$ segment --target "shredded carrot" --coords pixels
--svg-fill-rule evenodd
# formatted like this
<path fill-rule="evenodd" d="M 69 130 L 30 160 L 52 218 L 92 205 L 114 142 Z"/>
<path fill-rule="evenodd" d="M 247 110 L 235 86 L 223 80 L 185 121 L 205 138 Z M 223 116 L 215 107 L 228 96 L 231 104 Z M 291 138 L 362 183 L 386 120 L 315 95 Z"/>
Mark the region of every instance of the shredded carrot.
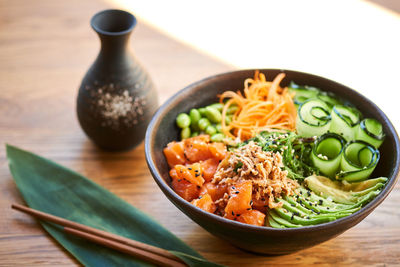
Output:
<path fill-rule="evenodd" d="M 256 71 L 253 79 L 249 78 L 245 80 L 243 94 L 239 91 L 236 93 L 232 91 L 227 91 L 220 95 L 220 102 L 227 100 L 223 107 L 222 116 L 222 130 L 225 135 L 232 138 L 238 138 L 243 141 L 248 139 L 254 136 L 261 131 L 285 131 L 287 130 L 294 131 L 297 112 L 293 100 L 293 94 L 289 93 L 287 87 L 281 89 L 280 84 L 286 74 L 282 73 L 278 74 L 272 82 L 266 81 L 265 74 Z M 229 108 L 236 105 L 238 108 L 231 118 L 231 122 L 228 126 L 225 120 L 227 116 L 227 112 Z"/>

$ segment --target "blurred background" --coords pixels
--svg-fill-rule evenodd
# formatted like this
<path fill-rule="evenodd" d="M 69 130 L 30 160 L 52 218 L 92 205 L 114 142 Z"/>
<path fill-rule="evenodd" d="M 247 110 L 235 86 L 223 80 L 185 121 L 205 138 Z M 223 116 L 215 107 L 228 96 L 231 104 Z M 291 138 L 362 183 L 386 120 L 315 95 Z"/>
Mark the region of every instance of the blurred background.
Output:
<path fill-rule="evenodd" d="M 194 2 L 177 0 L 163 1 L 108 0 L 133 12 L 142 20 L 169 36 L 221 61 L 232 65 L 236 68 L 279 68 L 303 71 L 323 76 L 344 84 L 364 94 L 382 108 L 393 121 L 399 130 L 400 126 L 400 118 L 397 114 L 397 97 L 390 98 L 395 93 L 398 97 L 400 88 L 398 82 L 400 67 L 400 1 L 391 0 L 362 1 L 358 0 L 336 0 L 320 1 L 316 0 L 296 1 L 285 0 L 281 1 L 256 0 L 248 1 L 217 1 L 207 0 Z"/>

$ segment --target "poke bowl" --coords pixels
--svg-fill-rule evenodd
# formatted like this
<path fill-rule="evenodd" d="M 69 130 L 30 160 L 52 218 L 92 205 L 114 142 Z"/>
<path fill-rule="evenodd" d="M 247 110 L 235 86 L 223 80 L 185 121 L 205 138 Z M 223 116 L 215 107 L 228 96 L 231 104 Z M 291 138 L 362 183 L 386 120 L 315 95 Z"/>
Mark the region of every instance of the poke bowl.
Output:
<path fill-rule="evenodd" d="M 354 90 L 334 81 L 314 75 L 297 71 L 276 69 L 249 69 L 215 75 L 194 83 L 181 90 L 164 103 L 154 115 L 147 129 L 145 140 L 145 151 L 147 164 L 154 179 L 161 190 L 172 203 L 187 216 L 210 233 L 244 250 L 256 253 L 277 255 L 290 253 L 316 245 L 335 237 L 359 223 L 383 201 L 394 187 L 399 173 L 400 157 L 400 145 L 398 135 L 388 118 L 373 102 Z M 239 113 L 246 109 L 239 100 L 228 102 L 223 96 L 229 99 L 249 97 L 248 79 L 252 77 L 256 80 L 259 74 L 270 86 L 279 76 L 276 92 L 280 94 L 286 93 L 292 98 L 296 117 L 289 122 L 295 126 L 293 133 L 284 128 L 276 132 L 265 126 L 261 131 L 249 132 L 249 136 L 243 138 L 237 128 L 248 122 L 239 121 Z M 224 135 L 225 153 L 219 158 L 211 178 L 207 177 L 199 163 L 192 161 L 184 154 L 173 159 L 167 155 L 166 149 L 185 140 L 202 140 L 211 146 L 215 134 Z M 265 157 L 279 156 L 279 166 L 282 188 L 271 189 L 266 179 L 264 188 L 259 189 L 261 182 L 247 181 L 249 173 L 260 175 L 261 169 L 246 172 L 242 161 L 233 166 L 228 166 L 239 153 L 257 146 L 257 153 Z M 176 119 L 183 113 L 188 114 L 193 110 L 219 104 L 222 116 L 227 114 L 228 105 L 234 101 L 239 107 L 231 117 L 238 122 L 228 124 L 226 115 L 223 119 L 221 134 L 205 125 L 200 130 L 197 121 L 195 129 L 182 119 Z M 308 152 L 304 168 L 289 166 L 285 157 L 286 149 L 298 154 L 299 142 L 303 153 Z M 214 202 L 214 196 L 210 197 L 204 184 L 219 183 L 224 185 L 224 198 Z M 232 203 L 247 194 L 243 187 L 250 185 L 250 202 L 240 213 Z M 190 171 L 198 165 L 201 175 L 193 172 L 193 177 L 201 179 L 200 184 L 179 176 L 182 171 Z M 186 185 L 196 184 L 191 192 L 179 190 L 181 179 Z M 255 193 L 264 201 L 260 208 L 255 206 Z M 309 92 L 324 96 L 322 103 L 313 96 L 307 99 Z M 339 99 L 340 103 L 324 106 L 332 99 Z M 358 157 L 360 168 L 355 170 L 354 157 Z M 216 123 L 222 119 L 209 117 L 211 123 Z M 276 144 L 296 140 L 279 148 Z M 266 187 L 270 193 L 268 201 L 261 194 L 267 194 Z M 204 134 L 197 136 L 193 128 Z M 294 153 L 290 159 L 300 158 Z M 352 121 L 353 115 L 357 117 L 356 122 Z M 293 173 L 300 168 L 300 174 Z M 214 138 L 216 143 L 222 138 Z M 333 120 L 344 121 L 349 123 L 337 122 Z M 227 95 L 227 91 L 236 92 Z M 332 185 L 335 189 L 326 188 Z M 362 130 L 368 134 L 363 136 Z M 333 192 L 331 196 L 325 192 Z M 307 115 L 304 110 L 312 115 Z"/>

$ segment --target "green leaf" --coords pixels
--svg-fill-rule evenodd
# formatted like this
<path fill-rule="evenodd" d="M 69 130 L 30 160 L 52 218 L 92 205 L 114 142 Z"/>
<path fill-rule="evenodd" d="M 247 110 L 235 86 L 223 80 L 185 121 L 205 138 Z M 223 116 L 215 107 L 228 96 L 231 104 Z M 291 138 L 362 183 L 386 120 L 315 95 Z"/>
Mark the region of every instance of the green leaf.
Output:
<path fill-rule="evenodd" d="M 6 149 L 10 170 L 19 189 L 26 203 L 32 208 L 103 230 L 168 250 L 180 258 L 190 266 L 222 266 L 207 261 L 199 254 L 147 215 L 124 201 L 102 187 L 81 175 L 42 157 L 15 147 L 7 145 Z M 87 266 L 151 266 L 151 265 L 128 255 L 119 252 L 64 233 L 61 227 L 50 223 L 41 222 L 42 226 L 65 248 L 83 264 Z"/>

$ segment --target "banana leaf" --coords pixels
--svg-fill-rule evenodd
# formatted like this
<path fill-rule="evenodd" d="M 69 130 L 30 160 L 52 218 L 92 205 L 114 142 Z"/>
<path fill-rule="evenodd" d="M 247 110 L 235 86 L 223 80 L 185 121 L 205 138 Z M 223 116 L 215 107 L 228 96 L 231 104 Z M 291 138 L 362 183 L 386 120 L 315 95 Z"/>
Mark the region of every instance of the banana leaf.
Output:
<path fill-rule="evenodd" d="M 222 266 L 207 261 L 198 253 L 150 217 L 121 199 L 104 188 L 83 176 L 51 161 L 13 146 L 7 145 L 6 147 L 10 170 L 18 188 L 27 204 L 32 208 L 103 230 L 168 250 L 180 258 L 190 266 Z M 152 265 L 125 254 L 119 252 L 64 233 L 60 226 L 41 221 L 41 226 L 85 266 L 152 266 Z"/>

